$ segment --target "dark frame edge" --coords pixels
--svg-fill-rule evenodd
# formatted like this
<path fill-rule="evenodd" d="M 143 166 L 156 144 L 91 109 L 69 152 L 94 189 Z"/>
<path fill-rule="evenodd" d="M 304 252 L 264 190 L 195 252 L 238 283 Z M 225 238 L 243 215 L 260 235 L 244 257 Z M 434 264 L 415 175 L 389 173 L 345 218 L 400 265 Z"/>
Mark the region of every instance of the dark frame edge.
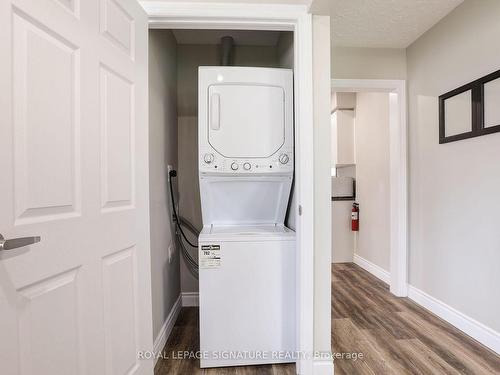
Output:
<path fill-rule="evenodd" d="M 472 82 L 466 84 L 439 96 L 439 144 L 449 143 L 452 142 L 480 136 L 500 132 L 500 124 L 488 127 L 485 127 L 484 120 L 484 85 L 489 82 L 500 78 L 500 69 Z M 449 136 L 445 136 L 445 100 L 470 90 L 471 92 L 471 103 L 472 117 L 471 130 L 472 131 Z"/>

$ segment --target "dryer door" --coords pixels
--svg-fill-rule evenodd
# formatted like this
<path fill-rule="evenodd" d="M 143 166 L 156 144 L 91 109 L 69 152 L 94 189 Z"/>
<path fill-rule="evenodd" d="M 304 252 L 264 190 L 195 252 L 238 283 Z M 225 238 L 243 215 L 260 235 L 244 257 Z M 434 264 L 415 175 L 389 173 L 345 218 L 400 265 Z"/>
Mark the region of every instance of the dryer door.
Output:
<path fill-rule="evenodd" d="M 208 127 L 208 139 L 213 148 L 223 156 L 231 158 L 264 158 L 272 156 L 283 146 L 285 139 L 285 119 L 284 106 L 285 94 L 282 87 L 266 85 L 238 84 L 227 84 L 225 85 L 210 85 L 208 95 L 209 100 Z"/>

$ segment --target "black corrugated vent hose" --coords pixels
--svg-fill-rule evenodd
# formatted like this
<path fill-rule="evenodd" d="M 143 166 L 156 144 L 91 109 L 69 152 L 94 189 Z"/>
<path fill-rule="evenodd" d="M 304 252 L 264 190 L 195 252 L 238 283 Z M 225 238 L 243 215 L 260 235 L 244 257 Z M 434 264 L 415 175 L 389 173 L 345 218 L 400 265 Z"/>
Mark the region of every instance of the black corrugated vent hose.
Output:
<path fill-rule="evenodd" d="M 175 222 L 182 236 L 187 243 L 194 248 L 198 248 L 198 245 L 196 245 L 189 241 L 184 232 L 181 225 L 181 222 L 178 215 L 176 211 L 176 208 L 174 196 L 172 182 L 172 178 L 176 177 L 178 173 L 174 170 L 169 171 L 169 179 L 170 194 L 171 198 L 174 217 Z"/>
<path fill-rule="evenodd" d="M 232 54 L 233 50 L 234 40 L 231 36 L 225 36 L 221 38 L 221 65 L 223 66 L 227 66 L 231 65 L 232 59 Z"/>

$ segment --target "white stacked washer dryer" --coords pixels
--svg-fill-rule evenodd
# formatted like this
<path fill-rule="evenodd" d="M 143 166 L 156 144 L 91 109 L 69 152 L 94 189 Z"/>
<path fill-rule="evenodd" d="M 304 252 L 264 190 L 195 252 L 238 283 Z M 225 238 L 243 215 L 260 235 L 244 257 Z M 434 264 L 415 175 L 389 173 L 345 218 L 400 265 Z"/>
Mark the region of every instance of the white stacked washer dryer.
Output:
<path fill-rule="evenodd" d="M 293 107 L 293 72 L 287 69 L 236 67 L 199 67 L 199 173 L 203 226 L 199 239 L 200 341 L 201 367 L 213 367 L 288 362 L 294 362 L 291 357 L 296 347 L 296 326 L 295 233 L 284 225 L 292 183 L 294 166 Z"/>

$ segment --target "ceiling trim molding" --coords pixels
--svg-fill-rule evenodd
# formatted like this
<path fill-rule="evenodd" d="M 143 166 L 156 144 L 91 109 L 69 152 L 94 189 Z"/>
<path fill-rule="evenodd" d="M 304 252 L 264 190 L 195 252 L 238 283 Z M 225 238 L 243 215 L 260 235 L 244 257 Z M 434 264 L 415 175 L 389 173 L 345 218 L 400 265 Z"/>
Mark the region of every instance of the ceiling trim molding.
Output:
<path fill-rule="evenodd" d="M 164 28 L 168 26 L 172 28 L 191 28 L 193 18 L 206 29 L 262 30 L 271 30 L 294 31 L 296 20 L 308 10 L 308 5 L 270 4 L 230 3 L 184 3 L 164 1 L 140 1 L 141 5 L 148 15 L 150 28 Z"/>

